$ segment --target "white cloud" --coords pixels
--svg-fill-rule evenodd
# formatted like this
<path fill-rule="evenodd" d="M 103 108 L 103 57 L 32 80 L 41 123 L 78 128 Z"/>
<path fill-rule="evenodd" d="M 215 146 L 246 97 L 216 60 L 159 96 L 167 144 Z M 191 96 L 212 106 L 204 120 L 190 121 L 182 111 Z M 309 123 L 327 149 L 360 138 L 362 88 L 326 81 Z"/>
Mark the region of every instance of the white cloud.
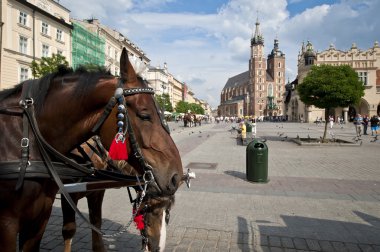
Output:
<path fill-rule="evenodd" d="M 153 66 L 167 62 L 170 72 L 191 86 L 197 97 L 209 101 L 211 105 L 215 107 L 219 104 L 220 92 L 228 78 L 248 70 L 248 62 L 250 55 L 250 39 L 254 29 L 254 25 L 258 15 L 265 42 L 265 55 L 273 49 L 273 40 L 277 37 L 280 43 L 280 48 L 286 55 L 287 77 L 291 80 L 296 77 L 297 69 L 297 57 L 302 41 L 310 40 L 313 44 L 315 49 L 320 51 L 327 49 L 330 43 L 334 43 L 337 49 L 348 50 L 354 41 L 362 50 L 373 46 L 374 41 L 380 40 L 380 20 L 377 13 L 380 8 L 380 0 L 365 0 L 359 2 L 355 0 L 335 0 L 336 4 L 327 4 L 313 7 L 290 17 L 287 0 L 234 0 L 228 2 L 220 8 L 218 13 L 205 15 L 189 13 L 173 13 L 153 12 L 162 6 L 176 0 L 159 1 L 155 0 L 116 0 L 110 4 L 101 0 L 84 0 L 80 1 L 66 0 L 59 2 L 72 11 L 73 16 L 80 18 L 94 17 L 99 18 L 101 22 L 120 31 L 146 52 Z M 289 0 L 289 4 L 298 2 L 301 0 Z"/>
<path fill-rule="evenodd" d="M 104 20 L 116 13 L 123 12 L 131 9 L 133 5 L 132 0 L 113 0 L 111 4 L 109 1 L 97 0 L 84 0 L 80 1 L 66 0 L 60 0 L 59 3 L 67 8 L 71 11 L 71 17 L 82 19 L 91 18 L 93 17 Z"/>

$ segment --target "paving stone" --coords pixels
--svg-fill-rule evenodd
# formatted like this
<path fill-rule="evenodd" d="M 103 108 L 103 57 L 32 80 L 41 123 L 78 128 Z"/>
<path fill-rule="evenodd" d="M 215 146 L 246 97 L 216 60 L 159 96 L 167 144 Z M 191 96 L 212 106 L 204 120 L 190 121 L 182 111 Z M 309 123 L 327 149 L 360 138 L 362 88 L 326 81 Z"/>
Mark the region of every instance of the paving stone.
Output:
<path fill-rule="evenodd" d="M 345 245 L 349 252 L 359 252 L 361 251 L 358 245 L 359 244 L 351 243 L 345 243 Z"/>
<path fill-rule="evenodd" d="M 330 243 L 332 244 L 332 245 L 337 252 L 344 252 L 349 250 L 346 248 L 344 243 L 342 242 L 338 242 L 334 241 Z"/>
<path fill-rule="evenodd" d="M 322 251 L 327 252 L 331 252 L 335 251 L 334 247 L 332 245 L 329 241 L 319 241 L 320 246 L 322 250 Z"/>
<path fill-rule="evenodd" d="M 280 237 L 274 236 L 270 236 L 269 239 L 269 245 L 272 247 L 280 247 L 282 246 Z"/>
<path fill-rule="evenodd" d="M 307 244 L 305 239 L 298 238 L 294 238 L 293 241 L 296 249 L 299 250 L 306 250 L 308 249 Z"/>
<path fill-rule="evenodd" d="M 364 252 L 373 252 L 375 251 L 373 247 L 371 245 L 365 244 L 359 244 L 360 249 Z"/>
<path fill-rule="evenodd" d="M 295 248 L 294 244 L 292 239 L 288 237 L 281 237 L 281 243 L 282 247 L 291 249 Z"/>
<path fill-rule="evenodd" d="M 322 251 L 322 250 L 318 242 L 318 240 L 306 239 L 306 242 L 309 249 L 315 251 Z"/>

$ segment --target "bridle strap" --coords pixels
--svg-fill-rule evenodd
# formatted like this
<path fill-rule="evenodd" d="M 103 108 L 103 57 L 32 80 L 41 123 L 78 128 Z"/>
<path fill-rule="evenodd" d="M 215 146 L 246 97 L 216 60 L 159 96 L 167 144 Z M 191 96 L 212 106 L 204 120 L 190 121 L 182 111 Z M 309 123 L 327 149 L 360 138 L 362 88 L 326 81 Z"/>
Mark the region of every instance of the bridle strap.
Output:
<path fill-rule="evenodd" d="M 151 88 L 131 88 L 127 89 L 124 89 L 123 92 L 124 96 L 130 96 L 132 95 L 145 93 L 146 94 L 153 94 L 155 93 L 153 89 Z"/>
<path fill-rule="evenodd" d="M 8 115 L 13 116 L 22 116 L 23 114 L 23 112 L 16 111 L 10 110 L 12 108 L 0 108 L 0 114 Z M 19 106 L 15 107 L 13 108 L 19 109 Z"/>
<path fill-rule="evenodd" d="M 16 186 L 15 190 L 18 191 L 22 188 L 26 171 L 26 170 L 30 163 L 29 160 L 29 124 L 27 115 L 24 113 L 22 118 L 23 124 L 23 137 L 21 140 L 21 157 L 20 168 L 20 172 Z M 24 105 L 27 106 L 29 105 Z"/>
<path fill-rule="evenodd" d="M 116 105 L 116 101 L 115 97 L 111 97 L 105 108 L 101 117 L 95 125 L 92 130 L 92 133 L 97 134 L 100 128 L 108 117 L 110 113 L 115 106 Z"/>

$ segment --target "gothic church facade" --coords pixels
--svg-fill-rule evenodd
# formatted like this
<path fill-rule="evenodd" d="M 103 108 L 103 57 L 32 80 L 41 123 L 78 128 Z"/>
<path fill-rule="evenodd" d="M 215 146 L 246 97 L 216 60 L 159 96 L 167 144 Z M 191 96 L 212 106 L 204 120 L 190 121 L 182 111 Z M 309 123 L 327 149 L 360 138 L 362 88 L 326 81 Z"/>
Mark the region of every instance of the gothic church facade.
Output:
<path fill-rule="evenodd" d="M 251 39 L 251 52 L 248 71 L 239 74 L 229 78 L 221 92 L 221 102 L 218 108 L 218 116 L 239 117 L 251 116 L 249 117 L 261 118 L 267 116 L 280 116 L 284 115 L 284 107 L 283 96 L 285 89 L 285 54 L 279 48 L 279 42 L 277 38 L 274 41 L 274 46 L 269 55 L 265 59 L 264 52 L 264 39 L 260 29 L 260 24 L 257 19 L 255 26 L 255 31 Z"/>

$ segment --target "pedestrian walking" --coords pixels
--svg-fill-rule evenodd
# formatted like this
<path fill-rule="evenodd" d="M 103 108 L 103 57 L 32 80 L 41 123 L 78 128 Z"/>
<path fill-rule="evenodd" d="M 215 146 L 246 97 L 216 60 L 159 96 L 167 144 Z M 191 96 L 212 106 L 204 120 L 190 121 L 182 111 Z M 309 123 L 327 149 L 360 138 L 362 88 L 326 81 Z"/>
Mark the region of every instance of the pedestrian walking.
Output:
<path fill-rule="evenodd" d="M 363 135 L 368 135 L 367 133 L 368 123 L 369 125 L 369 120 L 368 115 L 365 115 L 363 118 Z"/>
<path fill-rule="evenodd" d="M 331 129 L 333 128 L 334 121 L 334 118 L 331 114 L 329 117 L 330 130 Z"/>
<path fill-rule="evenodd" d="M 380 120 L 378 116 L 377 115 L 373 115 L 370 120 L 370 121 L 372 136 L 377 136 L 379 128 Z"/>
<path fill-rule="evenodd" d="M 362 133 L 362 131 L 363 117 L 359 114 L 357 114 L 354 119 L 353 121 L 355 126 L 357 138 L 360 138 Z"/>
<path fill-rule="evenodd" d="M 341 129 L 343 129 L 344 120 L 343 117 L 339 116 L 338 117 L 337 119 Z"/>

